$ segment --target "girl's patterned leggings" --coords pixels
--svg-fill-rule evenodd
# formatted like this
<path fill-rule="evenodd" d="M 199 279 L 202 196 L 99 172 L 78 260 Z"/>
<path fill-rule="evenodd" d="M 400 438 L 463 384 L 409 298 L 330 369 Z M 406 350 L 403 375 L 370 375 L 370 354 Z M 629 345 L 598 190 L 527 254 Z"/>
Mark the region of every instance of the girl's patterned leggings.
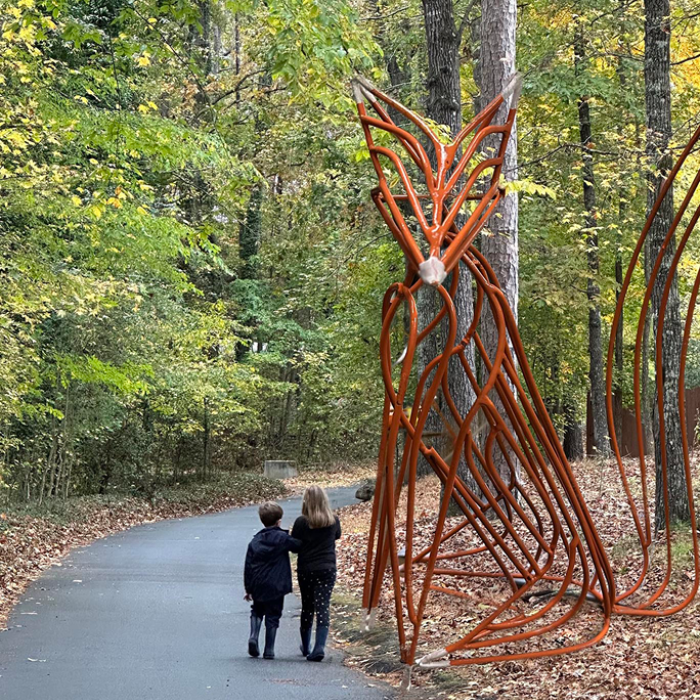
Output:
<path fill-rule="evenodd" d="M 312 628 L 315 614 L 317 626 L 330 626 L 330 603 L 332 591 L 336 580 L 336 569 L 322 571 L 298 573 L 298 581 L 301 595 L 302 607 L 300 624 L 301 628 Z"/>

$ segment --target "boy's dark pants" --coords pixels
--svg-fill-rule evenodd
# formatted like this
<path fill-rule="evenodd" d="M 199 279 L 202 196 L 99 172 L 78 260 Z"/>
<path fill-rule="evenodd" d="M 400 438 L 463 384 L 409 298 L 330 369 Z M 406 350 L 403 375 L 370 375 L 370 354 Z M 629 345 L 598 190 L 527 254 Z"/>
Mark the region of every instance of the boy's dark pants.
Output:
<path fill-rule="evenodd" d="M 259 618 L 265 618 L 265 624 L 266 628 L 271 627 L 278 628 L 283 609 L 284 601 L 284 597 L 279 598 L 271 601 L 254 601 L 251 607 L 252 615 Z"/>
<path fill-rule="evenodd" d="M 251 607 L 251 636 L 249 640 L 249 654 L 252 656 L 259 656 L 258 645 L 258 635 L 264 617 L 266 630 L 265 637 L 265 646 L 263 656 L 266 659 L 274 659 L 274 649 L 276 634 L 282 614 L 284 601 L 284 597 L 269 601 L 254 601 Z"/>

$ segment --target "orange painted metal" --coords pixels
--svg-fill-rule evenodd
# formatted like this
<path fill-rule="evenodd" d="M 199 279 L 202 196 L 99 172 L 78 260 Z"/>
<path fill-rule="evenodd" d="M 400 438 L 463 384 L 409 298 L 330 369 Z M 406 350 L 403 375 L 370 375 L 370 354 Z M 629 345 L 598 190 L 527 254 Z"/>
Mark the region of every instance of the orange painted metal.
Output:
<path fill-rule="evenodd" d="M 505 150 L 514 123 L 519 85 L 516 79 L 448 144 L 425 120 L 360 77 L 352 85 L 360 118 L 379 183 L 371 196 L 407 259 L 406 279 L 391 286 L 384 297 L 380 349 L 385 398 L 379 459 L 365 574 L 364 606 L 370 611 L 378 605 L 384 585 L 392 585 L 402 661 L 428 667 L 550 656 L 583 649 L 606 636 L 613 613 L 665 616 L 686 606 L 697 593 L 700 569 L 685 421 L 681 414 L 695 558 L 693 584 L 684 599 L 661 604 L 672 575 L 671 527 L 667 522 L 666 571 L 661 580 L 651 576 L 654 545 L 643 448 L 636 483 L 641 482 L 641 505 L 619 451 L 612 421 L 612 367 L 616 330 L 644 242 L 662 200 L 700 136 L 699 128 L 666 181 L 633 254 L 613 322 L 607 367 L 608 415 L 623 497 L 629 505 L 639 546 L 640 572 L 634 583 L 620 590 L 604 543 L 584 499 L 529 366 L 514 315 L 490 265 L 473 243 L 504 195 L 500 182 Z M 431 596 L 444 594 L 472 600 L 481 596 L 482 618 L 465 631 L 455 622 L 455 642 L 431 652 L 423 638 Z M 424 460 L 441 480 L 443 491 L 436 522 L 426 534 L 415 513 L 419 460 Z M 657 259 L 640 316 L 635 349 L 635 391 L 638 432 L 642 436 L 640 389 L 641 339 L 652 287 L 662 263 Z M 469 274 L 473 287 L 473 319 L 462 335 L 455 303 L 459 278 Z M 460 412 L 450 390 L 450 375 L 463 372 L 476 397 L 468 410 Z M 497 347 L 488 352 L 478 332 L 485 308 L 489 309 L 499 333 Z M 419 329 L 418 292 L 436 295 L 440 309 L 426 326 Z M 452 450 L 431 443 L 426 426 L 433 410 L 441 417 Z M 700 286 L 700 272 L 690 296 L 684 339 L 679 391 L 683 397 L 683 375 L 693 313 Z M 700 183 L 697 175 L 660 252 L 671 246 L 673 237 Z M 689 222 L 670 266 L 673 273 L 700 214 L 699 208 Z M 442 348 L 427 364 L 421 355 L 422 346 L 432 336 Z M 406 348 L 396 362 L 392 344 L 402 326 Z M 500 107 L 511 100 L 505 123 L 495 123 Z M 669 276 L 664 288 L 660 314 L 665 312 L 671 285 Z M 401 156 L 385 145 L 393 141 L 401 145 Z M 567 626 L 579 613 L 587 624 Z M 474 590 L 464 583 L 480 579 L 482 586 Z M 663 417 L 663 391 L 658 391 L 659 413 Z M 665 458 L 662 484 L 668 498 Z M 496 141 L 491 154 L 478 154 Z M 659 364 L 663 348 L 659 340 L 656 350 Z M 448 513 L 452 502 L 459 516 Z M 649 592 L 648 578 L 657 584 Z"/>

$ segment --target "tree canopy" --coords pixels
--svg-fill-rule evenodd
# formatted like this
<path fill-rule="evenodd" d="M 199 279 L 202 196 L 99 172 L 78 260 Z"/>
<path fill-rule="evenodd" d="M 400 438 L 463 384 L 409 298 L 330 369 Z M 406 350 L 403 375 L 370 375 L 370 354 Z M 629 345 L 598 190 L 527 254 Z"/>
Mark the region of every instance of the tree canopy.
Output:
<path fill-rule="evenodd" d="M 401 255 L 369 202 L 374 179 L 347 85 L 355 70 L 389 86 L 409 105 L 424 112 L 426 59 L 420 3 L 416 0 L 359 1 L 343 0 L 2 0 L 0 12 L 0 487 L 26 499 L 118 489 L 142 489 L 157 481 L 258 466 L 264 456 L 294 457 L 306 463 L 374 457 L 378 440 L 383 391 L 377 359 L 381 302 L 386 286 L 404 275 Z M 581 192 L 584 162 L 578 135 L 578 101 L 585 96 L 591 112 L 593 166 L 596 178 L 600 300 L 604 329 L 614 309 L 616 255 L 626 259 L 646 216 L 643 3 L 603 0 L 536 2 L 518 9 L 517 62 L 526 82 L 518 120 L 520 178 L 509 185 L 520 197 L 520 326 L 542 393 L 560 421 L 570 406 L 582 420 L 587 390 L 586 212 Z M 692 3 L 682 0 L 672 5 L 673 148 L 682 146 L 697 125 L 700 102 L 700 21 Z M 478 46 L 470 32 L 480 8 L 467 2 L 455 5 L 465 18 L 460 64 L 465 117 L 473 110 Z M 688 372 L 700 383 L 700 353 L 696 341 Z M 577 64 L 574 47 L 578 27 L 586 44 L 585 58 Z M 680 282 L 681 295 L 687 294 L 690 271 Z M 645 276 L 640 269 L 636 300 Z"/>

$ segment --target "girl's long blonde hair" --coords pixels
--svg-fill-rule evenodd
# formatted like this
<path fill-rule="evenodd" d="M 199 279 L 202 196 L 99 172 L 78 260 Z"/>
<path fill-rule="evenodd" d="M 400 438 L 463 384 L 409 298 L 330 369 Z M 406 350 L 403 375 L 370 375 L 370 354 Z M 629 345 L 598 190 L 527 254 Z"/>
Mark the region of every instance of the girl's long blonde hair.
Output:
<path fill-rule="evenodd" d="M 335 517 L 331 509 L 329 501 L 325 491 L 320 487 L 315 485 L 307 488 L 304 493 L 302 505 L 302 514 L 307 520 L 310 528 L 318 528 L 329 527 L 335 523 Z"/>

